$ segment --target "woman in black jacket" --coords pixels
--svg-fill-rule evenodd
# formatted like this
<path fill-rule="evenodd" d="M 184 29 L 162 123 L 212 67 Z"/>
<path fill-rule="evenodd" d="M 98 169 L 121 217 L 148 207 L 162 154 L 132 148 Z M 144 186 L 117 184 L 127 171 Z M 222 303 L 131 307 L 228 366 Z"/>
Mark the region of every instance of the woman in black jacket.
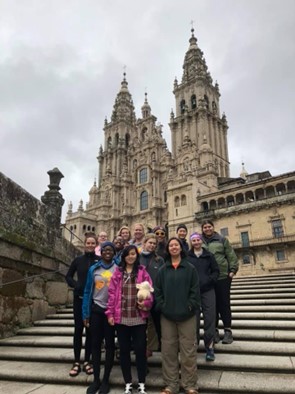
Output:
<path fill-rule="evenodd" d="M 84 241 L 85 252 L 84 254 L 74 259 L 71 264 L 65 278 L 68 285 L 74 289 L 73 305 L 74 315 L 74 335 L 73 339 L 74 357 L 74 363 L 69 373 L 70 377 L 76 377 L 81 371 L 80 360 L 82 345 L 82 338 L 84 326 L 82 316 L 82 304 L 84 289 L 86 282 L 88 270 L 100 257 L 95 254 L 95 249 L 97 245 L 96 235 L 93 233 L 85 233 L 85 243 Z M 93 369 L 89 362 L 91 354 L 91 343 L 89 330 L 87 327 L 86 330 L 85 353 L 83 368 L 84 372 L 89 375 L 93 374 Z"/>
<path fill-rule="evenodd" d="M 206 352 L 206 361 L 215 361 L 214 348 L 215 325 L 216 317 L 216 313 L 215 292 L 214 288 L 219 274 L 219 268 L 214 256 L 214 255 L 202 247 L 202 240 L 201 235 L 195 232 L 190 236 L 191 248 L 188 253 L 188 260 L 197 270 L 199 278 L 201 297 L 201 308 L 197 312 L 197 339 L 198 345 L 200 338 L 200 312 L 202 311 L 204 322 L 204 340 Z"/>

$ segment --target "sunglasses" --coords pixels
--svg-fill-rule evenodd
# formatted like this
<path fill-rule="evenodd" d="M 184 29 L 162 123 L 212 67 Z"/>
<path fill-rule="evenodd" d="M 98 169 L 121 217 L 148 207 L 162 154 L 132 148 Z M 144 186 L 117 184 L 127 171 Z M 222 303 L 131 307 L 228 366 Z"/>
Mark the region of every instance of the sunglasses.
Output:
<path fill-rule="evenodd" d="M 155 232 L 156 235 L 160 235 L 164 236 L 165 234 L 166 233 L 162 231 L 159 231 Z"/>

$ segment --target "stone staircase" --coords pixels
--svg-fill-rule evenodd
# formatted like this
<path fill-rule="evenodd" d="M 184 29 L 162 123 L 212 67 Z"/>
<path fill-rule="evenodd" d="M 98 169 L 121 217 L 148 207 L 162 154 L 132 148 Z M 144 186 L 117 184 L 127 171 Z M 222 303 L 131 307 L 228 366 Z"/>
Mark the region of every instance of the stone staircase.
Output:
<path fill-rule="evenodd" d="M 235 341 L 230 345 L 216 344 L 216 362 L 207 363 L 204 358 L 204 349 L 201 345 L 198 353 L 199 383 L 200 393 L 216 394 L 221 393 L 295 393 L 295 274 L 234 278 L 232 289 L 233 330 Z M 77 378 L 70 378 L 68 374 L 73 358 L 72 343 L 73 323 L 71 309 L 61 309 L 57 314 L 48 316 L 46 320 L 35 322 L 34 327 L 19 330 L 18 335 L 0 341 L 0 393 L 5 394 L 23 393 L 46 394 L 85 393 L 87 385 L 93 380 L 82 372 Z M 162 386 L 161 367 L 161 357 L 159 353 L 155 353 L 149 360 L 149 373 L 147 379 L 148 393 L 158 393 Z M 123 393 L 122 376 L 119 367 L 116 363 L 111 377 L 112 383 L 112 393 Z"/>

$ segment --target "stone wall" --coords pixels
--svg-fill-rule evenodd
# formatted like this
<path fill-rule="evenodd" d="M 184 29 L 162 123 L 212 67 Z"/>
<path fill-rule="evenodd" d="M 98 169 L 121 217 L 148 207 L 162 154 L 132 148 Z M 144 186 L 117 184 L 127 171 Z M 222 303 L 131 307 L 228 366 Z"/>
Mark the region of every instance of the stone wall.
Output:
<path fill-rule="evenodd" d="M 73 258 L 79 253 L 73 245 L 61 237 L 59 212 L 61 212 L 60 204 L 55 208 L 53 204 L 48 205 L 43 203 L 31 195 L 11 180 L 0 173 L 0 338 L 15 334 L 18 328 L 31 325 L 35 320 L 44 319 L 48 313 L 53 313 L 60 307 L 65 305 L 71 301 L 71 295 L 65 282 L 64 277 Z M 62 197 L 58 190 L 50 191 L 51 195 L 58 201 L 63 203 Z"/>

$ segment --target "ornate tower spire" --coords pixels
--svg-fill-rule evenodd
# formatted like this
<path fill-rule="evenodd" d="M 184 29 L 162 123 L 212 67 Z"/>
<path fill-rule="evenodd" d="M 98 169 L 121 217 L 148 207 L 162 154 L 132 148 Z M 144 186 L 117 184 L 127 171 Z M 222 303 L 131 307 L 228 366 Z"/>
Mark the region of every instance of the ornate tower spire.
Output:
<path fill-rule="evenodd" d="M 113 122 L 118 122 L 123 120 L 131 123 L 135 121 L 136 118 L 134 108 L 132 97 L 128 89 L 128 83 L 126 79 L 126 72 L 124 71 L 120 90 L 117 95 L 113 109 L 111 120 Z"/>
<path fill-rule="evenodd" d="M 197 39 L 194 34 L 194 29 L 192 26 L 191 32 L 191 36 L 189 40 L 189 46 L 188 50 L 185 55 L 183 67 L 182 83 L 190 82 L 196 78 L 201 78 L 207 80 L 211 85 L 212 79 L 207 67 L 206 62 L 203 56 L 203 52 L 199 48 L 197 44 Z"/>
<path fill-rule="evenodd" d="M 145 100 L 143 106 L 141 107 L 142 117 L 144 119 L 150 116 L 151 114 L 151 108 L 148 102 L 147 97 L 147 92 L 145 92 Z"/>

